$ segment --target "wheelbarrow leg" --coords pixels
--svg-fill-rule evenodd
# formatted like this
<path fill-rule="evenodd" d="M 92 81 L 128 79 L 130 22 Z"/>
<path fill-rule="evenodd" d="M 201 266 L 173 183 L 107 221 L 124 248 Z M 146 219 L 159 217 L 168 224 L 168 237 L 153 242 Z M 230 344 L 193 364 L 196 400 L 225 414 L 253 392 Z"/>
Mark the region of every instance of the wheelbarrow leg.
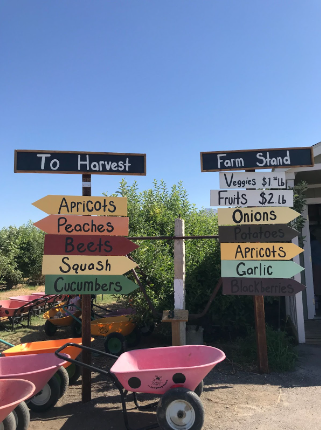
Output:
<path fill-rule="evenodd" d="M 126 428 L 126 430 L 133 430 L 129 425 L 127 413 L 126 402 L 127 391 L 121 391 L 121 398 L 123 414 L 124 423 Z M 149 430 L 159 428 L 159 425 L 156 423 L 149 425 L 135 430 Z"/>
<path fill-rule="evenodd" d="M 133 394 L 133 400 L 137 409 L 140 410 L 147 410 L 158 405 L 158 400 L 154 402 L 150 403 L 146 405 L 140 405 L 138 401 L 137 395 L 134 391 Z"/>

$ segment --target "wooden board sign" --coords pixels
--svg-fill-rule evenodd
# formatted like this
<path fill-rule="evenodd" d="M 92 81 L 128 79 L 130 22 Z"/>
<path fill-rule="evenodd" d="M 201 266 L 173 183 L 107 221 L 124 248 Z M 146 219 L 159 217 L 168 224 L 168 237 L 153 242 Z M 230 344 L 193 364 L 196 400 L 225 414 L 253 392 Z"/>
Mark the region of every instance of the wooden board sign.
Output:
<path fill-rule="evenodd" d="M 310 167 L 314 165 L 314 161 L 312 147 L 294 148 L 262 149 L 226 151 L 201 152 L 201 171 L 204 172 L 227 171 L 235 170 L 256 169 L 265 169 L 297 167 Z"/>
<path fill-rule="evenodd" d="M 36 227 L 48 234 L 62 234 L 83 235 L 87 234 L 105 236 L 128 236 L 129 230 L 129 217 L 90 216 L 82 217 L 75 215 L 50 215 L 34 223 Z"/>
<path fill-rule="evenodd" d="M 52 195 L 48 195 L 31 204 L 48 214 L 67 215 L 97 215 L 120 216 L 127 216 L 127 198 L 121 197 L 70 196 Z"/>
<path fill-rule="evenodd" d="M 252 208 L 218 208 L 218 224 L 221 225 L 255 224 L 261 225 L 268 224 L 286 224 L 298 217 L 300 214 L 292 209 L 285 207 L 263 207 L 261 208 L 256 207 Z"/>
<path fill-rule="evenodd" d="M 221 265 L 221 277 L 233 277 L 256 278 L 291 278 L 305 269 L 292 261 L 271 261 L 267 262 L 257 261 L 244 261 L 226 260 L 222 260 Z"/>
<path fill-rule="evenodd" d="M 224 260 L 289 260 L 304 251 L 303 249 L 292 243 L 258 243 L 254 244 L 240 243 L 221 243 L 221 259 Z"/>
<path fill-rule="evenodd" d="M 220 189 L 225 189 L 254 188 L 259 189 L 266 188 L 271 189 L 275 188 L 279 189 L 282 188 L 286 188 L 285 172 L 252 172 L 254 173 L 246 172 L 219 172 Z"/>
<path fill-rule="evenodd" d="M 226 226 L 219 226 L 219 239 L 221 243 L 228 242 L 238 243 L 241 242 L 288 242 L 298 235 L 298 232 L 284 224 L 275 224 L 273 225 L 248 225 Z"/>
<path fill-rule="evenodd" d="M 293 279 L 281 279 L 283 278 L 269 279 L 241 278 L 225 277 L 227 278 L 222 278 L 223 282 L 223 289 L 222 293 L 225 295 L 247 295 L 270 296 L 293 296 L 306 288 L 305 286 Z"/>
<path fill-rule="evenodd" d="M 108 258 L 99 256 L 85 256 L 47 255 L 43 255 L 42 273 L 45 275 L 59 275 L 57 274 L 71 275 L 121 275 L 136 267 L 136 263 L 124 256 L 108 256 Z"/>
<path fill-rule="evenodd" d="M 255 206 L 259 207 L 272 206 L 293 206 L 293 190 L 244 190 L 210 190 L 210 205 L 213 206 Z"/>
<path fill-rule="evenodd" d="M 125 175 L 146 175 L 146 154 L 95 152 L 67 151 L 22 150 L 15 150 L 15 156 L 14 173 L 33 173 L 84 174 Z"/>
<path fill-rule="evenodd" d="M 46 235 L 44 242 L 44 255 L 102 255 L 125 256 L 137 248 L 139 246 L 124 237 L 111 236 L 109 237 L 90 235 Z"/>
<path fill-rule="evenodd" d="M 102 275 L 45 275 L 45 294 L 66 294 L 70 295 L 79 294 L 128 294 L 138 288 L 139 286 L 124 276 Z"/>

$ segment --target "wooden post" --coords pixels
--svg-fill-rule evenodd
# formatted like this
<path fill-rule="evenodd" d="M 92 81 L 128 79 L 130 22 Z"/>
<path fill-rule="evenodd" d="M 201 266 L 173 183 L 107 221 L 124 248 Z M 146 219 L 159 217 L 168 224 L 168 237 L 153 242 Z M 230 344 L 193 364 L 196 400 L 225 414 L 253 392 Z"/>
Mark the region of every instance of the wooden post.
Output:
<path fill-rule="evenodd" d="M 255 327 L 256 333 L 257 349 L 258 365 L 258 369 L 260 373 L 269 373 L 268 362 L 267 348 L 266 331 L 265 314 L 264 303 L 264 296 L 259 296 L 253 295 L 254 309 Z M 255 172 L 255 169 L 246 169 L 247 172 Z"/>
<path fill-rule="evenodd" d="M 174 241 L 174 310 L 178 309 L 185 310 L 185 242 L 182 238 Z M 186 345 L 186 322 L 176 322 L 172 321 L 172 346 Z M 185 236 L 184 220 L 180 218 L 175 220 L 175 236 Z"/>
<path fill-rule="evenodd" d="M 83 294 L 82 297 L 82 345 L 90 347 L 91 345 L 91 294 Z M 82 371 L 82 402 L 85 403 L 91 401 L 91 373 L 89 369 L 83 368 Z M 82 196 L 91 196 L 91 174 L 82 174 Z M 91 364 L 91 353 L 88 351 L 82 351 L 82 359 L 85 364 Z"/>

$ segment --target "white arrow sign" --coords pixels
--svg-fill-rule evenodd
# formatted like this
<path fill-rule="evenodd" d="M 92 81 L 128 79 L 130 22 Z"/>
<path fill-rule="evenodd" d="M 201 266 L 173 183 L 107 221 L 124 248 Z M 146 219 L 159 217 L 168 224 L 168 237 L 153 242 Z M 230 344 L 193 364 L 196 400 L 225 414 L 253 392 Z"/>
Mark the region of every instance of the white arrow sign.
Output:
<path fill-rule="evenodd" d="M 275 190 L 210 190 L 210 206 L 229 206 L 227 207 L 235 206 L 239 207 L 246 206 L 264 207 L 265 206 L 287 206 L 289 207 L 293 206 L 293 190 L 283 190 L 281 191 Z"/>
<path fill-rule="evenodd" d="M 219 172 L 220 186 L 221 189 L 256 188 L 256 189 L 267 188 L 271 189 L 276 188 L 286 188 L 285 172 L 277 172 L 279 173 L 271 172 L 266 173 L 260 172 L 255 172 L 251 173 L 243 172 Z"/>

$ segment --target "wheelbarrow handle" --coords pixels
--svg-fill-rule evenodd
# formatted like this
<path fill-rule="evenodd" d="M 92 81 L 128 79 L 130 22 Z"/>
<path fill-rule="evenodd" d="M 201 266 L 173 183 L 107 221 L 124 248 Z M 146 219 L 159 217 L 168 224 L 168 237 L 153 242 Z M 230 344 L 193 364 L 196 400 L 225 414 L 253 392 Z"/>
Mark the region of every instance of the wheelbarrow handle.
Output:
<path fill-rule="evenodd" d="M 64 350 L 66 347 L 71 346 L 76 347 L 82 350 L 86 350 L 92 352 L 105 356 L 109 358 L 113 358 L 118 359 L 118 356 L 100 351 L 96 349 L 74 343 L 66 343 L 66 344 L 62 346 L 58 349 L 55 352 L 55 354 L 58 358 L 63 359 L 69 362 L 86 368 L 92 371 L 97 371 L 95 372 L 101 373 L 108 376 L 112 376 L 112 379 L 114 379 L 113 375 L 110 373 L 110 369 L 108 367 L 106 370 L 100 369 L 94 366 L 86 364 L 82 362 L 72 359 L 69 357 L 65 357 L 65 355 L 60 354 L 62 350 Z"/>

